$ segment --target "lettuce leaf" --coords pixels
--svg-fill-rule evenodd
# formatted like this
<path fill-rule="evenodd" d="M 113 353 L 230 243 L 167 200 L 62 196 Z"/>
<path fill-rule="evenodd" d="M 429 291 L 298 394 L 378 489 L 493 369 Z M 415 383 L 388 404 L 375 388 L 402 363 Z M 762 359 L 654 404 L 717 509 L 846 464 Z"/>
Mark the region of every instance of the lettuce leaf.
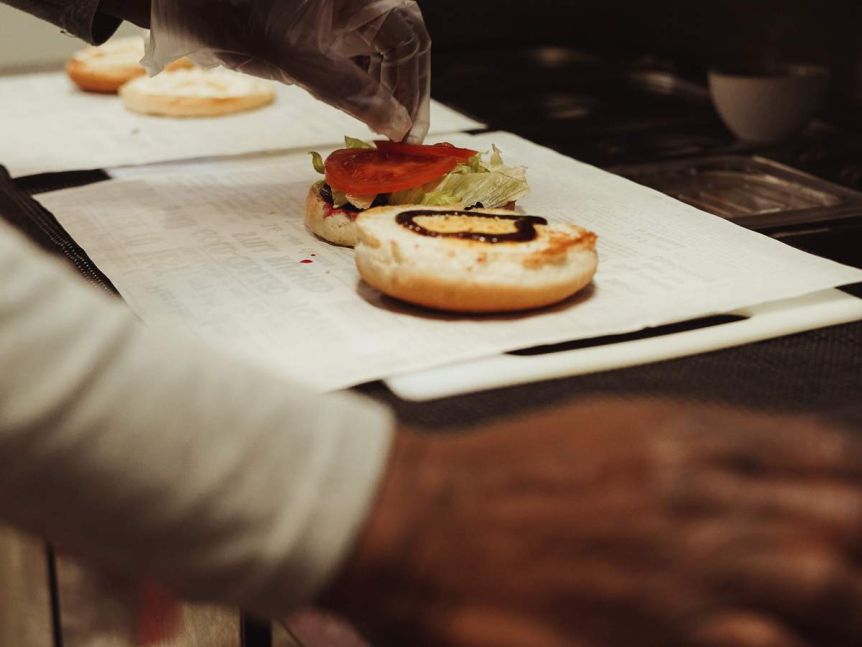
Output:
<path fill-rule="evenodd" d="M 377 194 L 364 195 L 344 194 L 347 201 L 354 206 L 361 210 L 368 209 L 377 197 Z"/>
<path fill-rule="evenodd" d="M 313 151 L 308 153 L 312 158 L 312 164 L 315 171 L 320 174 L 325 175 L 325 170 L 324 161 L 322 157 L 318 152 Z"/>
<path fill-rule="evenodd" d="M 348 203 L 348 199 L 346 194 L 342 192 L 336 190 L 330 187 L 330 189 L 333 201 L 333 208 L 339 208 L 343 206 Z"/>
<path fill-rule="evenodd" d="M 376 198 L 376 194 L 368 195 L 357 195 L 347 194 L 336 190 L 330 187 L 330 191 L 332 196 L 332 203 L 333 208 L 341 208 L 348 204 L 352 205 L 361 210 L 369 208 Z"/>
<path fill-rule="evenodd" d="M 432 204 L 425 199 L 439 200 L 441 195 L 449 195 L 457 197 L 459 202 L 467 207 L 479 204 L 486 208 L 497 208 L 524 197 L 529 191 L 526 180 L 526 170 L 522 167 L 506 167 L 502 166 L 490 171 L 475 173 L 451 173 L 443 178 L 434 191 L 423 197 L 423 204 Z"/>
<path fill-rule="evenodd" d="M 365 148 L 372 149 L 376 148 L 372 143 L 366 142 L 360 139 L 348 136 L 344 137 L 345 148 Z"/>
<path fill-rule="evenodd" d="M 471 207 L 480 204 L 486 208 L 498 208 L 524 197 L 529 191 L 526 179 L 526 169 L 522 167 L 509 167 L 504 164 L 500 150 L 495 145 L 489 153 L 475 155 L 464 163 L 457 166 L 448 174 L 440 179 L 422 186 L 391 194 L 389 200 L 389 204 L 419 204 L 441 206 Z"/>

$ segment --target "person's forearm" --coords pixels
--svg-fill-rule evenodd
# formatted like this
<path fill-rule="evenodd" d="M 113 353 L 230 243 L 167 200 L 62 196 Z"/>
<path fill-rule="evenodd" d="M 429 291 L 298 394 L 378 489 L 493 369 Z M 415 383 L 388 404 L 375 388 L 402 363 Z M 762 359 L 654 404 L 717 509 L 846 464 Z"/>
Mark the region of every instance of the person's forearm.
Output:
<path fill-rule="evenodd" d="M 186 597 L 236 604 L 264 614 L 280 614 L 314 594 L 334 570 L 363 520 L 386 456 L 390 423 L 387 412 L 355 397 L 318 395 L 221 354 L 199 342 L 158 334 L 141 326 L 121 303 L 113 304 L 39 257 L 0 221 L 0 404 L 0 518 L 59 543 L 66 550 L 123 573 L 149 576 Z"/>
<path fill-rule="evenodd" d="M 101 0 L 99 7 L 99 12 L 119 19 L 131 22 L 141 27 L 149 28 L 150 22 L 150 9 L 151 5 L 150 0 Z"/>
<path fill-rule="evenodd" d="M 116 30 L 123 18 L 99 11 L 101 0 L 0 0 L 5 3 L 39 18 L 52 23 L 64 31 L 93 44 L 100 44 L 110 37 Z M 134 4 L 138 0 L 129 0 L 129 5 Z M 117 4 L 121 4 L 122 0 L 118 0 Z"/>
<path fill-rule="evenodd" d="M 5 3 L 56 25 L 65 31 L 93 44 L 99 44 L 111 36 L 123 20 L 128 21 L 145 28 L 150 26 L 150 0 L 0 0 Z"/>

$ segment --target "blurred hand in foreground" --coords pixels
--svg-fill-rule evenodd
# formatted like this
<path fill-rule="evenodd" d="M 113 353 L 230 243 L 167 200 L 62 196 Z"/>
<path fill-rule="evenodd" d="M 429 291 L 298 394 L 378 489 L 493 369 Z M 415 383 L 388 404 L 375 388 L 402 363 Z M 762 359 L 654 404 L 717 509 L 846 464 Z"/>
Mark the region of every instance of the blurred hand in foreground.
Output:
<path fill-rule="evenodd" d="M 413 0 L 152 0 L 151 38 L 144 61 L 151 71 L 159 70 L 170 61 L 185 55 L 204 65 L 218 64 L 254 75 L 302 86 L 311 94 L 365 122 L 371 128 L 397 141 L 421 142 L 428 130 L 430 98 L 430 40 L 418 5 Z"/>
<path fill-rule="evenodd" d="M 862 543 L 862 445 L 858 440 L 810 419 L 771 417 L 719 409 L 658 403 L 605 401 L 574 405 L 502 423 L 453 438 L 399 434 L 383 488 L 353 557 L 321 602 L 365 629 L 375 645 L 602 647 L 780 647 L 862 644 L 862 586 L 856 554 Z"/>

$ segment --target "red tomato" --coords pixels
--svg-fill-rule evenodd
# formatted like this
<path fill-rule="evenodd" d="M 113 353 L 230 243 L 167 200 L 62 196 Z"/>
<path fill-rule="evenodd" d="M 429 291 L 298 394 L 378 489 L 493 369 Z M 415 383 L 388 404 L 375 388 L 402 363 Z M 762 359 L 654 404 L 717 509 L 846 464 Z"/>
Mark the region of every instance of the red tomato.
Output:
<path fill-rule="evenodd" d="M 335 190 L 355 195 L 367 195 L 393 192 L 415 187 L 437 179 L 451 171 L 458 163 L 458 159 L 453 157 L 425 157 L 392 153 L 366 148 L 336 149 L 325 161 L 325 181 Z"/>
<path fill-rule="evenodd" d="M 374 141 L 376 146 L 380 151 L 412 155 L 434 157 L 454 157 L 461 161 L 465 161 L 477 154 L 477 151 L 464 148 L 458 148 L 448 143 L 443 143 L 432 145 L 406 144 L 388 141 Z"/>

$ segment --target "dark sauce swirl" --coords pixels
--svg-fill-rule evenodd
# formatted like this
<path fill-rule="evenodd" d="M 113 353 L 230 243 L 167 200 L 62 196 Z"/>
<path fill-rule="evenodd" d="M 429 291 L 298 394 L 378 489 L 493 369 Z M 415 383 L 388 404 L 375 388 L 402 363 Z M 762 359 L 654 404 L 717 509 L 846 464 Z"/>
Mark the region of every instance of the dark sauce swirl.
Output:
<path fill-rule="evenodd" d="M 467 239 L 487 243 L 518 242 L 528 242 L 534 240 L 537 235 L 535 224 L 546 225 L 548 220 L 537 216 L 515 214 L 509 215 L 501 215 L 477 213 L 472 211 L 460 210 L 445 211 L 437 210 L 412 210 L 399 213 L 396 217 L 396 223 L 422 236 Z M 515 231 L 503 233 L 473 232 L 469 231 L 441 232 L 430 230 L 415 222 L 416 218 L 423 216 L 467 216 L 475 218 L 484 218 L 514 221 Z"/>

